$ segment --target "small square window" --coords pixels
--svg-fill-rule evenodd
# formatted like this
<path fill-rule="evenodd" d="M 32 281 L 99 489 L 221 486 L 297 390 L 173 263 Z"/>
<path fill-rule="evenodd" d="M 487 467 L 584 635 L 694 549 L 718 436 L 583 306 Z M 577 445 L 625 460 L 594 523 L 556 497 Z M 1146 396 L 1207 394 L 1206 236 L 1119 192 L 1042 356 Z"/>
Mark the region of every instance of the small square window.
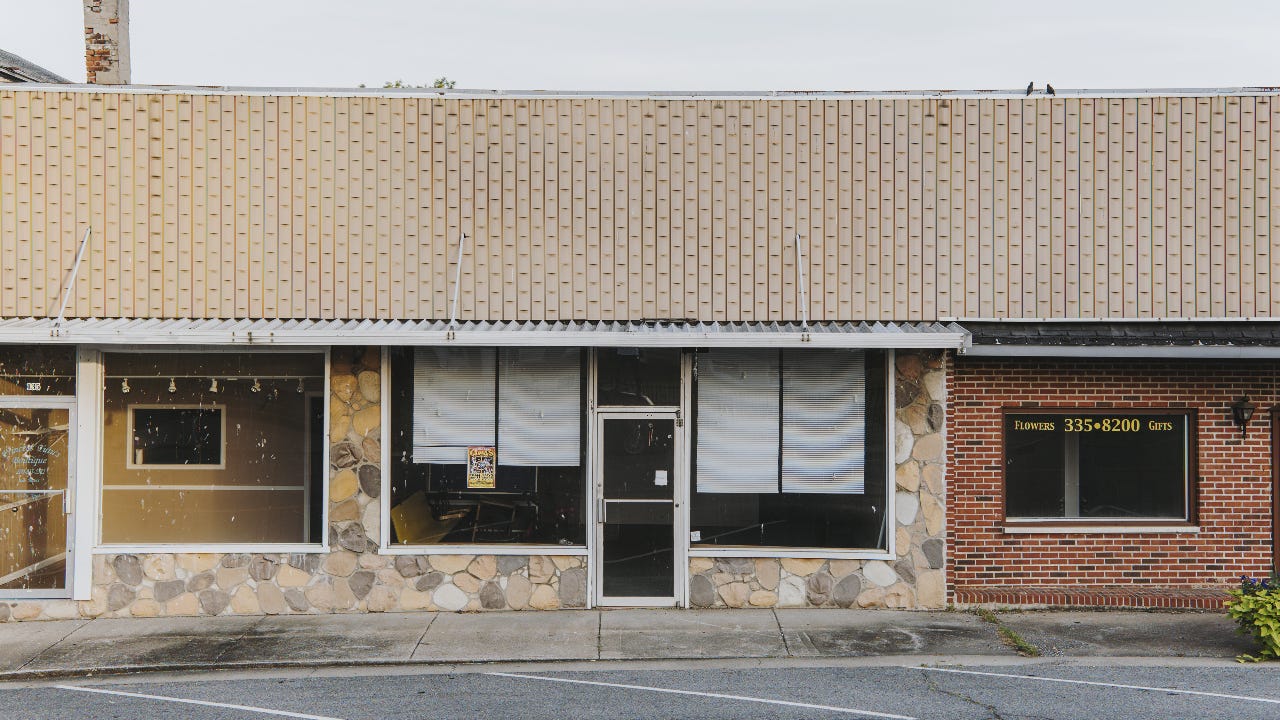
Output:
<path fill-rule="evenodd" d="M 172 406 L 130 405 L 128 413 L 130 428 L 130 445 L 127 466 L 132 469 L 151 468 L 186 469 L 221 469 L 225 464 L 224 423 L 224 406 Z"/>

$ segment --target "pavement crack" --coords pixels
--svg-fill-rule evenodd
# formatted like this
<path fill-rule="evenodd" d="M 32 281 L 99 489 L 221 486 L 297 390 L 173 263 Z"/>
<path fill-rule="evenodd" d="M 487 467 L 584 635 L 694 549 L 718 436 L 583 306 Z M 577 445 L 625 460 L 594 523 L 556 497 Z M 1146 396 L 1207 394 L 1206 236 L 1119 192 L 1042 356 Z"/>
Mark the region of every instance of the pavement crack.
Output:
<path fill-rule="evenodd" d="M 981 708 L 987 712 L 992 720 L 1005 720 L 995 706 L 979 701 L 964 693 L 957 691 L 949 690 L 941 686 L 934 674 L 921 671 L 925 681 L 927 688 L 931 691 L 955 698 L 962 701 Z"/>
<path fill-rule="evenodd" d="M 602 649 L 603 645 L 603 612 L 597 609 L 597 660 L 602 659 L 603 655 Z"/>
<path fill-rule="evenodd" d="M 421 646 L 424 639 L 427 633 L 439 615 L 438 613 L 433 613 L 430 617 L 426 626 L 413 647 L 409 652 L 408 659 L 412 659 L 416 655 L 418 650 Z"/>
<path fill-rule="evenodd" d="M 95 620 L 91 619 L 74 627 L 68 632 L 56 641 L 50 644 L 30 657 L 12 672 L 17 672 L 26 668 L 50 650 L 60 645 L 74 634 L 94 621 Z"/>
<path fill-rule="evenodd" d="M 779 619 L 776 608 L 771 608 L 771 611 L 775 620 L 775 624 L 778 626 L 779 634 L 783 644 L 786 657 L 793 657 L 788 641 Z"/>
<path fill-rule="evenodd" d="M 224 657 L 232 650 L 242 645 L 242 641 L 252 633 L 255 633 L 259 626 L 265 622 L 267 618 L 264 616 L 249 625 L 236 637 L 236 641 L 219 652 L 211 664 L 214 665 L 219 665 Z"/>

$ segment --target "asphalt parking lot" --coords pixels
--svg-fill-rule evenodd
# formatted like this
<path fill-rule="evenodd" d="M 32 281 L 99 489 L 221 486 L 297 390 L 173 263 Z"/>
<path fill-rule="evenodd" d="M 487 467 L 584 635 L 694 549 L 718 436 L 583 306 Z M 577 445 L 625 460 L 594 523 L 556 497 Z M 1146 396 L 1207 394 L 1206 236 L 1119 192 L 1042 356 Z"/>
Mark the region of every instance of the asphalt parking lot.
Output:
<path fill-rule="evenodd" d="M 805 666 L 786 661 L 548 664 L 386 669 L 330 669 L 287 672 L 211 673 L 0 685 L 0 718 L 44 719 L 89 718 L 145 719 L 179 717 L 193 719 L 274 717 L 340 720 L 443 718 L 687 718 L 701 720 L 741 718 L 1048 718 L 1280 718 L 1280 672 L 1267 665 L 1240 665 L 1217 660 L 1189 660 L 1173 664 L 1138 664 L 1109 661 L 1026 660 L 997 664 L 880 665 L 865 659 L 861 662 Z"/>

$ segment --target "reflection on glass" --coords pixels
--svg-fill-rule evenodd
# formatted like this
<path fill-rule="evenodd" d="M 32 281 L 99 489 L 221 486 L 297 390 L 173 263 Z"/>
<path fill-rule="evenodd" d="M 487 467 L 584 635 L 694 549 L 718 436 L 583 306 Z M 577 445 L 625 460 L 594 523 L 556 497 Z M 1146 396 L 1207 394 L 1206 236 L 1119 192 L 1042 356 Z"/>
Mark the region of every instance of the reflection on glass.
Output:
<path fill-rule="evenodd" d="M 69 410 L 63 409 L 0 408 L 0 590 L 65 588 L 66 572 L 66 516 L 64 512 L 64 496 L 67 488 L 69 453 Z"/>
<path fill-rule="evenodd" d="M 885 450 L 887 441 L 885 417 L 887 360 L 883 352 L 867 351 L 865 358 L 865 485 L 862 493 L 807 493 L 774 491 L 728 493 L 699 491 L 697 447 L 698 417 L 696 404 L 694 411 L 694 476 L 692 485 L 690 515 L 691 530 L 700 534 L 695 546 L 786 547 L 844 549 L 883 549 L 887 547 L 888 519 L 886 513 L 889 471 Z M 759 442 L 778 442 L 773 437 L 763 437 Z"/>
<path fill-rule="evenodd" d="M 585 354 L 576 349 L 541 348 L 421 349 L 417 363 L 412 347 L 390 350 L 391 506 L 391 543 L 403 545 L 463 544 L 524 544 L 576 546 L 585 545 L 583 448 L 585 409 Z M 469 480 L 467 458 L 471 446 L 496 448 L 497 465 L 491 488 Z"/>
<path fill-rule="evenodd" d="M 102 357 L 106 379 L 104 390 L 102 537 L 104 543 L 319 543 L 323 529 L 318 521 L 325 472 L 312 447 L 324 431 L 315 427 L 324 420 L 314 409 L 324 393 L 324 355 L 312 353 L 138 354 L 109 352 Z"/>
<path fill-rule="evenodd" d="M 680 402 L 680 350 L 676 348 L 599 348 L 597 352 L 597 403 L 602 406 L 678 406 Z"/>
<path fill-rule="evenodd" d="M 75 351 L 73 347 L 23 345 L 19 346 L 0 346 L 0 395 L 69 396 L 75 394 Z"/>
<path fill-rule="evenodd" d="M 670 419 L 610 419 L 603 420 L 602 443 L 602 479 L 605 500 L 602 535 L 602 583 L 604 595 L 611 597 L 671 597 L 674 592 L 673 502 L 674 440 L 674 421 Z"/>

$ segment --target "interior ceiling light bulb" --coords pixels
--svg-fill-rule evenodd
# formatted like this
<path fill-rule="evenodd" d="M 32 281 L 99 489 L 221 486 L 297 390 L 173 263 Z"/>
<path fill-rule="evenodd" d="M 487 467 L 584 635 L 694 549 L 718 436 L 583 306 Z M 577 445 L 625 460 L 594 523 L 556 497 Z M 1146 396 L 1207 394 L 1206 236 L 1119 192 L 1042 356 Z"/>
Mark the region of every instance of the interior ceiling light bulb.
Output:
<path fill-rule="evenodd" d="M 127 378 L 123 378 L 121 385 L 121 392 L 126 394 L 131 391 Z"/>
<path fill-rule="evenodd" d="M 209 393 L 218 393 L 218 382 L 216 378 L 211 378 L 211 381 L 209 389 Z"/>
<path fill-rule="evenodd" d="M 250 389 L 252 393 L 258 393 L 262 391 L 262 387 L 258 379 L 255 377 L 253 384 Z"/>
<path fill-rule="evenodd" d="M 171 378 L 168 388 L 168 392 L 175 393 L 177 389 L 175 379 Z"/>
<path fill-rule="evenodd" d="M 303 393 L 305 389 L 303 379 L 299 377 L 296 390 L 299 394 Z"/>

